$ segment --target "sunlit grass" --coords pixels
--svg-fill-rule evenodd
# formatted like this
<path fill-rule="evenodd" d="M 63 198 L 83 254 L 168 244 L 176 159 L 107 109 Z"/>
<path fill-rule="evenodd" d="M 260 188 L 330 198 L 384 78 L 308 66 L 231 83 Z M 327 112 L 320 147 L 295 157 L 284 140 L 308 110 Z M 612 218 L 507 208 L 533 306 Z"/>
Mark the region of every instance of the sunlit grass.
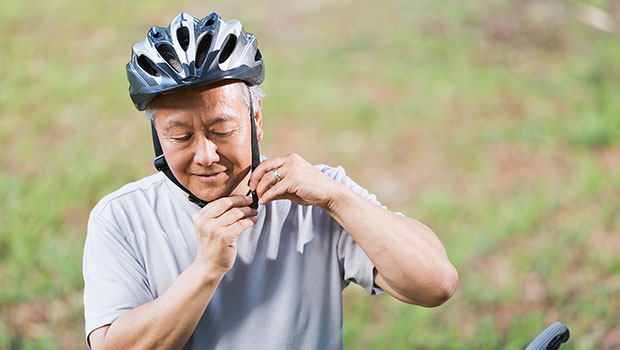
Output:
<path fill-rule="evenodd" d="M 361 2 L 228 4 L 152 2 L 9 1 L 0 12 L 0 29 L 3 33 L 0 72 L 4 83 L 0 93 L 0 199 L 0 349 L 83 348 L 81 304 L 81 256 L 88 211 L 104 194 L 152 172 L 148 123 L 133 107 L 128 97 L 124 68 L 132 43 L 142 39 L 150 25 L 164 25 L 182 9 L 197 16 L 218 10 L 225 18 L 237 17 L 258 37 L 267 66 L 264 107 L 266 138 L 260 146 L 269 157 L 293 150 L 313 161 L 345 166 L 349 175 L 376 194 L 383 203 L 429 225 L 439 235 L 460 274 L 459 291 L 447 304 L 435 309 L 413 308 L 384 296 L 369 298 L 357 287 L 345 293 L 345 347 L 352 349 L 399 349 L 522 348 L 556 318 L 567 323 L 574 337 L 565 348 L 601 348 L 619 327 L 620 171 L 620 45 L 616 34 L 600 32 L 577 21 L 577 2 L 468 2 Z M 17 317 L 30 305 L 41 305 L 41 318 L 27 321 Z M 47 307 L 52 300 L 63 312 Z M 595 4 L 609 10 L 606 0 Z"/>

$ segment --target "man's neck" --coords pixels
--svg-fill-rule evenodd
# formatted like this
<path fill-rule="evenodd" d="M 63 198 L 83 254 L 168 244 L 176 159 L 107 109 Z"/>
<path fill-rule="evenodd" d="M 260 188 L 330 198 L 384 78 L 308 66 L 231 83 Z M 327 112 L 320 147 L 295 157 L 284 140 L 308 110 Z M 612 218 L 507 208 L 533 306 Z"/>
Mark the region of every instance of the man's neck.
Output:
<path fill-rule="evenodd" d="M 249 193 L 250 189 L 249 184 L 248 185 L 251 174 L 251 171 L 248 170 L 248 172 L 244 178 L 232 192 L 231 195 L 246 195 Z"/>

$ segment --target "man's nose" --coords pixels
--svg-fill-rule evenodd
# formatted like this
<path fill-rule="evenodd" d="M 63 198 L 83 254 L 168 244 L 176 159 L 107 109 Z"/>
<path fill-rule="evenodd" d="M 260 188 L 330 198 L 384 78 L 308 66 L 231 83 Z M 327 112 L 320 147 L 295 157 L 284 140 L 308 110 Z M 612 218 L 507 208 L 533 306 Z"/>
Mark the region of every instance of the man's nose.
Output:
<path fill-rule="evenodd" d="M 206 137 L 202 137 L 199 142 L 197 148 L 194 158 L 194 161 L 202 166 L 208 167 L 220 160 L 220 158 L 217 152 L 217 145 Z"/>

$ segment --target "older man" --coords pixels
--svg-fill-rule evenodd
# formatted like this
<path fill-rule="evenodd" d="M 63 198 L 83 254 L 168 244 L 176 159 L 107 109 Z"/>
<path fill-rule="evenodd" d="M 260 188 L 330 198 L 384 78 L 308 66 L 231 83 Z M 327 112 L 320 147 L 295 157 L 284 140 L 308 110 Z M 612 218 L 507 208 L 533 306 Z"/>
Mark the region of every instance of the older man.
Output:
<path fill-rule="evenodd" d="M 417 221 L 382 208 L 376 198 L 347 177 L 341 167 L 312 166 L 297 154 L 267 159 L 259 158 L 258 143 L 263 138 L 262 94 L 258 88 L 264 77 L 263 61 L 254 36 L 244 32 L 238 21 L 223 21 L 214 13 L 200 20 L 182 13 L 166 28 L 152 27 L 145 40 L 134 45 L 132 59 L 127 66 L 131 97 L 139 110 L 146 110 L 152 126 L 158 173 L 127 185 L 103 198 L 91 213 L 84 255 L 86 337 L 92 349 L 342 349 L 342 290 L 353 281 L 372 294 L 384 291 L 403 302 L 431 307 L 440 305 L 454 293 L 458 277 L 440 241 L 429 228 Z"/>

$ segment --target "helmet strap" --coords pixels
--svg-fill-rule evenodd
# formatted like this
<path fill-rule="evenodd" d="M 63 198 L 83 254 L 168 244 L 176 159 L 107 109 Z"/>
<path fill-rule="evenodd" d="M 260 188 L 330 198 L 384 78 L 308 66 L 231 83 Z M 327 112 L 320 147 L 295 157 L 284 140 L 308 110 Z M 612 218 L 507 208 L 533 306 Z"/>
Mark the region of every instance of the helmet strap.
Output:
<path fill-rule="evenodd" d="M 197 197 L 181 184 L 175 177 L 169 167 L 165 158 L 156 130 L 154 121 L 151 121 L 151 130 L 154 150 L 156 156 L 153 162 L 156 169 L 160 171 L 178 187 L 188 194 L 189 201 L 194 203 L 201 208 L 210 203 Z M 251 138 L 252 160 L 251 170 L 254 171 L 260 163 L 260 157 L 254 114 L 252 98 L 248 87 L 247 86 L 250 99 L 249 105 L 251 125 Z M 253 203 L 249 206 L 254 209 L 258 209 L 258 197 L 255 191 L 252 191 L 251 194 L 253 198 Z"/>
<path fill-rule="evenodd" d="M 168 165 L 162 150 L 154 123 L 154 121 L 151 121 L 151 128 L 153 143 L 154 148 L 156 157 L 153 162 L 156 169 L 159 171 L 163 172 L 165 176 L 173 182 L 176 186 L 180 188 L 189 195 L 188 199 L 192 202 L 196 204 L 201 208 L 205 206 L 208 202 L 202 200 L 196 196 L 187 189 L 177 180 L 168 166 Z"/>
<path fill-rule="evenodd" d="M 252 97 L 249 86 L 246 85 L 248 91 L 250 112 L 251 128 L 251 139 L 252 161 L 251 169 L 252 173 L 256 168 L 261 163 L 260 158 L 257 135 Z M 256 191 L 252 191 L 253 202 L 250 206 L 251 208 L 256 209 L 258 208 L 258 197 Z"/>

